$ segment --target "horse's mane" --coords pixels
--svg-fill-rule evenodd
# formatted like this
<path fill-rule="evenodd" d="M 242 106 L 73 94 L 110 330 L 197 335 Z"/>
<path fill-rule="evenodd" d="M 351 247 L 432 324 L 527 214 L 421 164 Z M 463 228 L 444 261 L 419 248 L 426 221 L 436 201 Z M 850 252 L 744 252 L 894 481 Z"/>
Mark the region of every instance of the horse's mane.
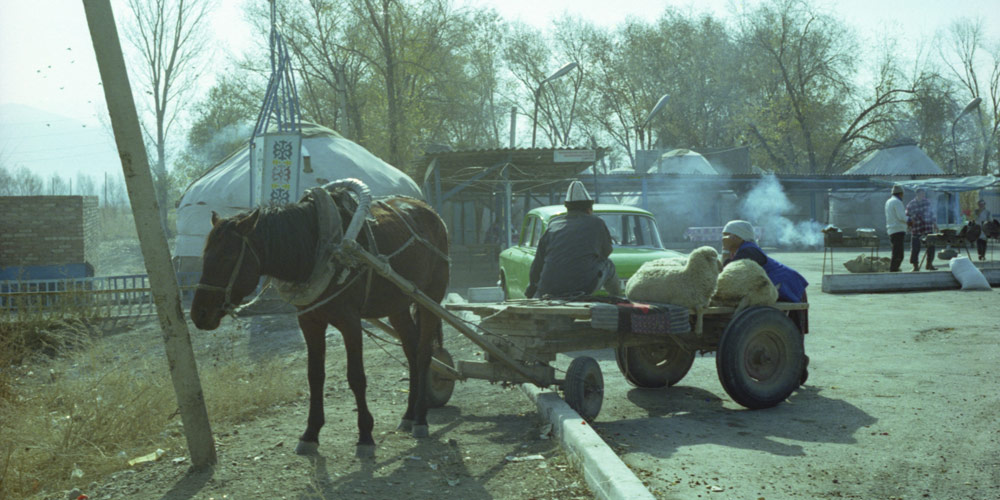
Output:
<path fill-rule="evenodd" d="M 290 277 L 290 281 L 304 281 L 309 278 L 315 263 L 317 239 L 317 217 L 315 205 L 308 200 L 286 205 L 262 207 L 254 210 L 260 212 L 254 232 L 263 254 L 263 258 L 275 274 Z M 348 224 L 357 207 L 357 203 L 350 195 L 346 188 L 336 188 L 331 194 L 339 210 L 342 221 L 342 229 L 346 230 Z"/>

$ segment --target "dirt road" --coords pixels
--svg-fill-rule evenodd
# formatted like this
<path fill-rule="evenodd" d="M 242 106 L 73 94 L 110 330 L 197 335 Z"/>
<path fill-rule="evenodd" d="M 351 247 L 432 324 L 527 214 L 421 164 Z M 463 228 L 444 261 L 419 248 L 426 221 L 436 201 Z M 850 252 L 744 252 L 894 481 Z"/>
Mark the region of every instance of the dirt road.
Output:
<path fill-rule="evenodd" d="M 811 361 L 809 382 L 784 403 L 768 410 L 748 411 L 732 401 L 719 384 L 713 356 L 698 357 L 691 372 L 675 387 L 661 390 L 637 389 L 628 385 L 618 371 L 611 351 L 588 352 L 600 360 L 605 376 L 605 404 L 594 427 L 659 498 L 782 499 L 825 498 L 880 499 L 1000 499 L 1000 293 L 947 291 L 897 294 L 832 295 L 820 293 L 821 252 L 771 254 L 803 273 L 810 282 L 810 332 L 804 340 Z M 568 356 L 556 361 L 568 365 Z"/>

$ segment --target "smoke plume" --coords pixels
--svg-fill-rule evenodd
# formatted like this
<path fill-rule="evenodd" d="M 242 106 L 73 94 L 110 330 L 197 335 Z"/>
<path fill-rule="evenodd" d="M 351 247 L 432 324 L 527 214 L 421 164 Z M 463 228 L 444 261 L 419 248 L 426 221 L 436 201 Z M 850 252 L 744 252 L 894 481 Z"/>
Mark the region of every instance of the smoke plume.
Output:
<path fill-rule="evenodd" d="M 751 189 L 742 202 L 739 209 L 741 216 L 755 225 L 764 229 L 763 239 L 771 242 L 780 247 L 801 247 L 812 248 L 821 247 L 823 243 L 822 225 L 812 220 L 795 223 L 785 217 L 794 207 L 784 192 L 780 183 L 774 175 L 767 175 Z"/>

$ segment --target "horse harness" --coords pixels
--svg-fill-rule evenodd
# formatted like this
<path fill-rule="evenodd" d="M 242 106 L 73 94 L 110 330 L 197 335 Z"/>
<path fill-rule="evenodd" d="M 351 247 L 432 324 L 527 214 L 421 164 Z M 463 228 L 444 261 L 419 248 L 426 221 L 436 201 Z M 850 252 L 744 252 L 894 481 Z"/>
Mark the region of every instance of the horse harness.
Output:
<path fill-rule="evenodd" d="M 237 307 L 231 300 L 233 287 L 238 276 L 247 250 L 249 250 L 257 262 L 258 268 L 262 265 L 261 260 L 251 245 L 247 236 L 241 235 L 242 244 L 238 258 L 227 284 L 225 287 L 205 284 L 199 281 L 196 287 L 198 290 L 224 292 L 224 301 L 221 309 L 227 314 L 234 315 Z"/>

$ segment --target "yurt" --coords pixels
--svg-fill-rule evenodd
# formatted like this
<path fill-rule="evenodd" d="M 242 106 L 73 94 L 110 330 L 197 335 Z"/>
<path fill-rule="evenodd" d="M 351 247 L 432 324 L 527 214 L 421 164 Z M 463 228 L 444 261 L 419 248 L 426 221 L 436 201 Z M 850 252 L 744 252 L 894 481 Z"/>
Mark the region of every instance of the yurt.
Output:
<path fill-rule="evenodd" d="M 177 237 L 173 255 L 177 271 L 198 273 L 206 237 L 211 228 L 211 215 L 213 211 L 224 217 L 250 209 L 250 167 L 249 148 L 245 145 L 212 168 L 189 186 L 182 196 L 177 209 Z M 400 194 L 423 199 L 421 189 L 409 176 L 375 156 L 364 148 L 328 128 L 302 121 L 302 170 L 300 174 L 300 191 L 295 198 L 299 199 L 306 189 L 344 178 L 358 178 L 369 186 L 374 197 Z"/>
<path fill-rule="evenodd" d="M 872 152 L 854 166 L 844 172 L 844 175 L 864 175 L 881 176 L 904 175 L 939 175 L 945 173 L 917 144 L 913 139 L 905 138 L 899 140 L 888 146 Z"/>

